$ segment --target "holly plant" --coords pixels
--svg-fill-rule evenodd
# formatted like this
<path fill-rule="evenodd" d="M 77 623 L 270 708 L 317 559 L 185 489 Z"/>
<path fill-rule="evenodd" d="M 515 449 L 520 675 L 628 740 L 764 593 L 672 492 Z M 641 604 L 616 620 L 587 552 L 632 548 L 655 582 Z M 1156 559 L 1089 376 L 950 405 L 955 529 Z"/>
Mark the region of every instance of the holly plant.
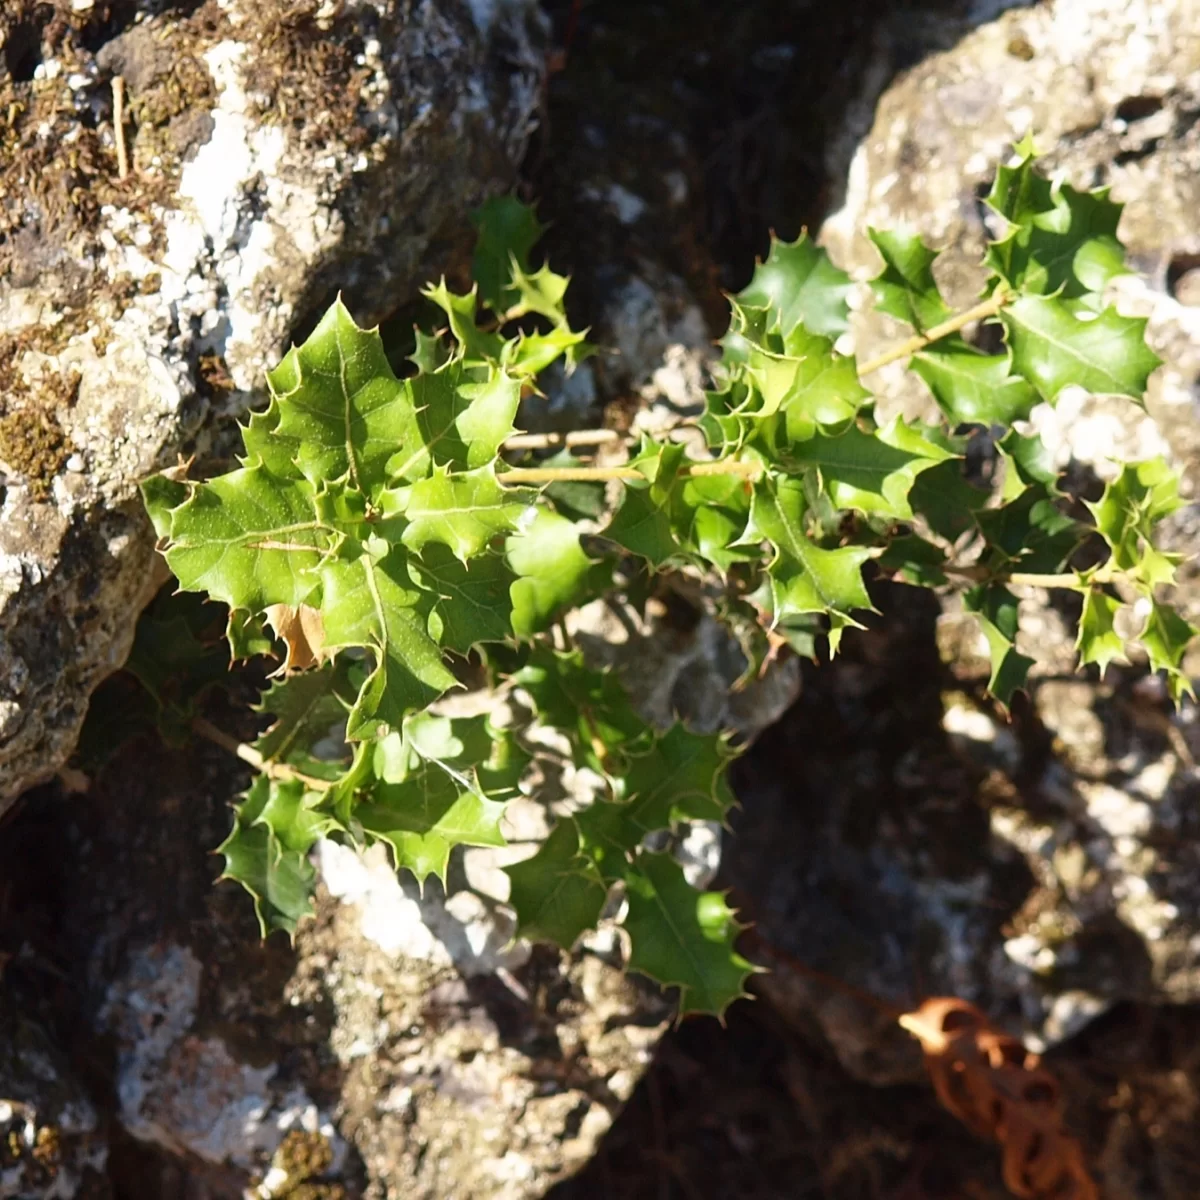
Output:
<path fill-rule="evenodd" d="M 693 889 L 672 852 L 672 835 L 692 821 L 724 822 L 732 801 L 725 774 L 735 751 L 725 735 L 646 725 L 615 674 L 596 668 L 566 634 L 565 612 L 657 573 L 702 576 L 746 648 L 748 672 L 825 640 L 831 655 L 872 609 L 868 580 L 886 578 L 960 595 L 991 650 L 990 692 L 1007 706 L 1034 663 L 1017 648 L 1021 588 L 1062 588 L 1079 594 L 1078 661 L 1102 670 L 1136 644 L 1177 701 L 1191 689 L 1181 661 L 1195 630 L 1164 599 L 1178 560 L 1154 547 L 1155 525 L 1180 505 L 1178 478 L 1162 460 L 1128 463 L 1086 510 L 1066 502 L 1047 449 L 1024 422 L 1069 386 L 1140 400 L 1159 361 L 1145 343 L 1145 320 L 1121 315 L 1104 300 L 1107 284 L 1126 269 L 1116 233 L 1120 209 L 1103 190 L 1083 193 L 1041 177 L 1026 142 L 998 173 L 987 201 L 1004 226 L 983 259 L 988 278 L 979 304 L 955 313 L 942 298 L 932 268 L 937 254 L 910 233 L 870 231 L 884 265 L 871 284 L 876 307 L 913 327 L 910 339 L 867 363 L 839 351 L 853 282 L 811 240 L 775 241 L 747 287 L 735 296 L 697 434 L 644 437 L 605 467 L 561 451 L 550 461 L 515 429 L 519 406 L 548 368 L 569 372 L 593 350 L 565 315 L 566 278 L 531 259 L 542 230 L 530 208 L 505 197 L 479 211 L 473 289 L 460 295 L 441 282 L 423 293 L 438 316 L 398 373 L 377 331 L 360 329 L 341 299 L 267 377 L 271 403 L 248 418 L 238 469 L 201 483 L 172 470 L 145 481 L 144 499 L 179 588 L 226 604 L 233 656 L 275 654 L 280 664 L 260 703 L 273 722 L 253 745 L 236 748 L 257 770 L 222 847 L 226 873 L 252 895 L 263 931 L 293 931 L 312 908 L 314 843 L 385 844 L 397 870 L 443 880 L 457 846 L 502 846 L 505 804 L 570 767 L 591 791 L 561 812 L 534 856 L 507 868 L 520 933 L 568 947 L 612 913 L 625 929 L 628 967 L 679 989 L 681 1012 L 723 1013 L 755 968 L 736 950 L 741 927 L 723 893 Z M 881 417 L 864 379 L 900 359 L 924 382 L 941 417 L 930 422 Z M 995 477 L 983 484 L 966 467 L 967 439 L 983 435 L 994 449 Z M 467 684 L 496 698 L 470 715 L 452 700 Z M 999 352 L 979 348 L 968 332 L 998 322 L 1004 338 Z M 601 431 L 579 443 L 621 448 L 620 436 Z"/>

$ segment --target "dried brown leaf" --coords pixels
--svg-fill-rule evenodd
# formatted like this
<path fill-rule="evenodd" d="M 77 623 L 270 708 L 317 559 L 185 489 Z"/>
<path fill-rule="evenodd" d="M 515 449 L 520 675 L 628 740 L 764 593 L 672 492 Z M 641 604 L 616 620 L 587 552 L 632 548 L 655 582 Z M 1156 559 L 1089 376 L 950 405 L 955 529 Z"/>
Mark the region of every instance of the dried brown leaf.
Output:
<path fill-rule="evenodd" d="M 327 656 L 324 649 L 325 637 L 321 610 L 305 605 L 295 607 L 283 604 L 273 604 L 264 609 L 264 616 L 277 637 L 286 644 L 286 658 L 274 675 L 285 675 L 309 669 L 320 664 Z"/>

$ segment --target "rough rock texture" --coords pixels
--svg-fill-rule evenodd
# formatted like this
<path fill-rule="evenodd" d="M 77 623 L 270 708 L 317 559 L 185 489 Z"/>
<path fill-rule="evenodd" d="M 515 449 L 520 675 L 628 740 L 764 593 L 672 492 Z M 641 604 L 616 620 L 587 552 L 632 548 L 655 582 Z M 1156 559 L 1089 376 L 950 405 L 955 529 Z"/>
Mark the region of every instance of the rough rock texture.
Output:
<path fill-rule="evenodd" d="M 973 620 L 951 610 L 941 615 L 903 589 L 891 589 L 879 607 L 894 615 L 856 642 L 845 665 L 815 683 L 771 746 L 793 769 L 759 774 L 749 763 L 746 826 L 732 871 L 779 963 L 762 990 L 799 1021 L 816 1020 L 850 1070 L 877 1083 L 916 1077 L 920 1065 L 886 1009 L 934 993 L 974 999 L 1036 1040 L 1055 1044 L 1120 999 L 1194 1001 L 1200 997 L 1200 842 L 1195 709 L 1174 716 L 1155 682 L 1116 667 L 1105 681 L 1069 677 L 1074 667 L 1069 607 L 1033 589 L 1023 598 L 1026 650 L 1049 665 L 1034 672 L 1031 703 L 1018 705 L 1011 725 L 979 695 L 987 671 Z M 1032 416 L 1076 484 L 1086 490 L 1113 470 L 1112 457 L 1165 453 L 1183 470 L 1185 495 L 1192 495 L 1200 462 L 1196 417 L 1200 330 L 1193 273 L 1199 258 L 1195 213 L 1200 210 L 1200 6 L 1194 1 L 1062 0 L 1009 13 L 906 73 L 885 94 L 850 169 L 845 206 L 825 224 L 821 235 L 835 260 L 863 279 L 878 267 L 863 230 L 908 225 L 947 251 L 936 268 L 953 303 L 965 306 L 979 293 L 978 261 L 988 230 L 979 197 L 996 163 L 1025 131 L 1077 187 L 1109 184 L 1127 206 L 1121 228 L 1138 274 L 1117 284 L 1117 305 L 1150 317 L 1149 339 L 1168 364 L 1153 379 L 1146 413 L 1125 400 L 1069 395 Z M 889 406 L 917 413 L 930 405 L 922 384 L 898 371 L 874 379 Z M 890 319 L 866 314 L 855 322 L 856 347 L 868 356 L 903 333 Z M 1196 561 L 1197 509 L 1184 507 L 1167 533 L 1175 548 Z M 1191 566 L 1181 573 L 1180 603 L 1195 620 L 1200 595 Z M 837 980 L 884 1002 L 877 1012 Z M 930 639 L 937 618 L 941 661 Z"/>
<path fill-rule="evenodd" d="M 38 1197 L 47 1200 L 107 1200 L 112 1194 L 105 1174 L 107 1146 L 99 1114 L 63 1053 L 46 1030 L 21 1011 L 21 1006 L 10 997 L 0 997 L 0 1198 Z"/>
<path fill-rule="evenodd" d="M 346 4 L 215 2 L 170 9 L 124 0 L 99 0 L 65 6 L 21 5 L 0 60 L 0 103 L 11 117 L 0 181 L 0 675 L 0 812 L 20 790 L 56 771 L 72 750 L 91 690 L 126 655 L 136 615 L 156 585 L 151 534 L 135 494 L 138 478 L 189 450 L 212 412 L 239 412 L 261 389 L 264 371 L 341 287 L 361 320 L 377 320 L 412 298 L 429 271 L 446 267 L 445 239 L 461 240 L 467 210 L 490 192 L 510 185 L 528 136 L 542 76 L 541 18 L 532 0 L 500 5 L 362 0 Z M 127 178 L 117 178 L 113 84 L 124 80 Z"/>
<path fill-rule="evenodd" d="M 504 952 L 512 927 L 498 936 L 486 902 L 476 891 L 418 899 L 416 886 L 399 883 L 381 854 L 365 864 L 340 847 L 324 847 L 321 873 L 345 903 L 323 906 L 317 924 L 304 930 L 299 964 L 286 992 L 289 1004 L 330 1002 L 336 1018 L 329 1042 L 343 1070 L 339 1127 L 361 1156 L 370 1182 L 367 1196 L 403 1195 L 435 1200 L 448 1195 L 516 1200 L 537 1196 L 586 1161 L 643 1072 L 668 1018 L 670 1006 L 654 989 L 622 976 L 613 940 L 596 939 L 574 959 L 520 945 Z"/>

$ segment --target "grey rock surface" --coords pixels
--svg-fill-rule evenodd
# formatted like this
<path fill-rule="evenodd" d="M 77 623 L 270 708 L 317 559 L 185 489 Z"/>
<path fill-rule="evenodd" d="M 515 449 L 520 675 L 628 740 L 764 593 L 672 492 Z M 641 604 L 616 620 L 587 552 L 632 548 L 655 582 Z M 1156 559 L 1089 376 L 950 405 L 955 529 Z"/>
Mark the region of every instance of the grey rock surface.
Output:
<path fill-rule="evenodd" d="M 878 1084 L 917 1077 L 922 1068 L 886 1010 L 941 993 L 976 1001 L 1039 1044 L 1054 1045 L 1121 1000 L 1194 1002 L 1200 995 L 1200 838 L 1195 708 L 1172 713 L 1158 685 L 1136 666 L 1075 680 L 1072 615 L 1059 598 L 1032 588 L 1022 592 L 1023 649 L 1044 664 L 1031 675 L 1031 703 L 1018 706 L 1011 723 L 981 699 L 979 684 L 988 674 L 974 621 L 952 607 L 938 614 L 900 588 L 887 595 L 894 612 L 789 718 L 792 741 L 809 745 L 790 773 L 749 784 L 746 839 L 735 841 L 734 880 L 751 895 L 751 913 L 781 954 L 761 990 L 798 1021 L 816 1022 L 851 1071 Z M 1111 477 L 1115 458 L 1165 454 L 1182 472 L 1186 503 L 1165 534 L 1185 559 L 1177 600 L 1194 621 L 1197 611 L 1197 373 L 1200 368 L 1200 320 L 1190 276 L 1199 260 L 1195 214 L 1200 208 L 1200 6 L 1192 0 L 1062 0 L 1008 13 L 909 70 L 886 91 L 851 164 L 843 208 L 827 220 L 820 234 L 835 261 L 863 280 L 879 269 L 865 229 L 913 228 L 945 252 L 934 269 L 953 305 L 969 306 L 983 281 L 977 264 L 989 232 L 979 195 L 1015 141 L 1031 131 L 1048 167 L 1080 187 L 1106 184 L 1126 207 L 1121 227 L 1136 274 L 1117 283 L 1114 300 L 1123 311 L 1150 317 L 1148 338 L 1167 363 L 1153 378 L 1146 411 L 1122 399 L 1065 393 L 1056 410 L 1041 406 L 1030 419 L 1074 479 Z M 896 367 L 871 378 L 885 408 L 920 414 L 932 406 L 922 384 Z M 868 357 L 907 334 L 863 305 L 853 330 L 857 352 Z M 861 999 L 864 992 L 883 1002 L 877 1012 Z"/>
<path fill-rule="evenodd" d="M 43 6 L 20 32 L 36 65 L 27 79 L 0 72 L 0 92 L 14 121 L 0 177 L 0 684 L 0 813 L 21 790 L 57 771 L 72 749 L 93 687 L 125 659 L 136 617 L 158 584 L 151 533 L 136 494 L 138 479 L 196 449 L 198 435 L 218 416 L 240 412 L 261 393 L 264 372 L 341 287 L 360 322 L 376 321 L 413 298 L 429 272 L 447 267 L 447 243 L 464 244 L 466 213 L 489 193 L 510 186 L 531 128 L 543 73 L 543 19 L 532 0 L 499 5 L 358 0 L 343 4 L 235 2 L 164 12 L 151 4 L 74 5 L 61 23 Z M 118 178 L 112 83 L 124 80 L 127 178 Z"/>

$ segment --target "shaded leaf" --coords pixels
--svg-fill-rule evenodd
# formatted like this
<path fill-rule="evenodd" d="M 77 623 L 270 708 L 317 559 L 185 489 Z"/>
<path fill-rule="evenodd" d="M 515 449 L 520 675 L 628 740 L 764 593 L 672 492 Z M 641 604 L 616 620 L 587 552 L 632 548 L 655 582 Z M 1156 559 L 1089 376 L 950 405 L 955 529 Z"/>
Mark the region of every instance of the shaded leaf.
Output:
<path fill-rule="evenodd" d="M 609 757 L 625 747 L 637 749 L 654 736 L 642 718 L 632 707 L 628 694 L 615 673 L 588 668 L 580 651 L 560 652 L 537 644 L 524 665 L 512 677 L 528 694 L 542 723 L 558 728 L 570 736 L 576 747 L 576 761 L 602 773 L 607 770 Z"/>
<path fill-rule="evenodd" d="M 908 496 L 910 507 L 925 520 L 932 532 L 952 543 L 975 526 L 974 515 L 984 508 L 989 499 L 989 491 L 974 486 L 965 478 L 964 465 L 961 460 L 950 459 L 919 474 Z"/>
<path fill-rule="evenodd" d="M 518 270 L 528 270 L 530 253 L 547 228 L 537 220 L 534 209 L 509 194 L 490 198 L 471 215 L 477 230 L 477 238 L 472 263 L 472 274 L 478 286 L 481 301 L 498 314 L 502 314 L 517 302 L 518 291 L 513 282 L 514 264 Z"/>
<path fill-rule="evenodd" d="M 312 813 L 302 784 L 270 780 L 264 775 L 258 775 L 241 804 L 235 807 L 235 828 L 217 850 L 226 859 L 221 878 L 236 881 L 252 896 L 263 936 L 280 929 L 293 936 L 301 919 L 312 914 L 312 893 L 315 886 L 315 871 L 305 855 L 326 821 Z"/>
<path fill-rule="evenodd" d="M 698 892 L 688 884 L 680 867 L 668 854 L 643 854 L 625 876 L 628 911 L 623 923 L 632 943 L 628 967 L 664 985 L 680 988 L 679 1014 L 704 1013 L 720 1017 L 733 1001 L 745 995 L 744 984 L 755 967 L 734 950 L 741 927 L 723 895 L 713 892 Z"/>
<path fill-rule="evenodd" d="M 906 583 L 931 588 L 945 585 L 948 581 L 943 569 L 947 562 L 946 554 L 938 547 L 915 534 L 909 534 L 893 538 L 876 561 L 882 570 L 893 573 Z"/>
<path fill-rule="evenodd" d="M 579 835 L 574 820 L 562 818 L 533 857 L 504 868 L 511 882 L 510 902 L 517 914 L 519 935 L 548 941 L 569 950 L 582 934 L 596 925 L 607 896 L 607 889 L 579 852 Z"/>
<path fill-rule="evenodd" d="M 977 525 L 987 540 L 986 564 L 997 571 L 1013 568 L 1035 573 L 1056 573 L 1085 537 L 1085 528 L 1063 512 L 1040 484 L 1029 486 L 1013 500 L 994 508 L 984 509 L 975 514 Z"/>
<path fill-rule="evenodd" d="M 506 544 L 506 559 L 516 578 L 511 587 L 513 632 L 521 636 L 528 636 L 543 629 L 563 609 L 577 602 L 588 588 L 596 566 L 581 547 L 578 529 L 570 520 L 546 509 L 538 508 L 532 522 L 524 532 L 509 537 Z"/>
<path fill-rule="evenodd" d="M 432 544 L 424 549 L 419 559 L 409 559 L 408 577 L 423 589 L 436 595 L 429 631 L 440 645 L 464 655 L 480 643 L 501 641 L 513 633 L 514 605 L 510 592 L 518 579 L 500 553 L 480 554 L 463 564 L 444 546 Z"/>
<path fill-rule="evenodd" d="M 1006 473 L 1004 499 L 1012 499 L 1025 488 L 1036 484 L 1042 486 L 1048 495 L 1058 497 L 1061 493 L 1057 485 L 1060 472 L 1056 467 L 1053 455 L 1038 435 L 1024 436 L 1011 429 L 996 445 L 1008 468 Z"/>
<path fill-rule="evenodd" d="M 684 463 L 685 451 L 682 445 L 646 442 L 629 465 L 646 475 L 646 484 L 627 482 L 621 506 L 603 532 L 604 536 L 659 567 L 680 553 L 681 548 L 675 533 L 676 479 Z"/>
<path fill-rule="evenodd" d="M 345 666 L 329 664 L 322 667 L 273 682 L 261 695 L 257 711 L 275 717 L 272 726 L 253 744 L 264 760 L 287 761 L 295 751 L 308 752 L 314 743 L 327 736 L 334 726 L 344 721 L 353 698 Z"/>

